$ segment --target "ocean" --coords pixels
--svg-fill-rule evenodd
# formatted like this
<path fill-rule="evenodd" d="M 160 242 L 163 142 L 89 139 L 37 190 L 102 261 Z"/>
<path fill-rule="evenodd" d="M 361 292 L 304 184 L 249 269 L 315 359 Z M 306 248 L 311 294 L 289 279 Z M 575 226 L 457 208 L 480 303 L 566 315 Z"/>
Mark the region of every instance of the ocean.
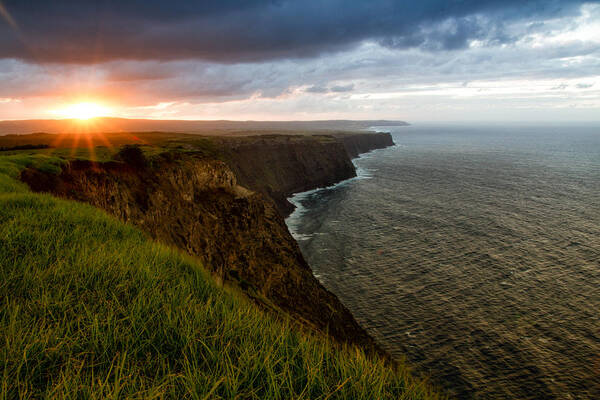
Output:
<path fill-rule="evenodd" d="M 341 299 L 364 328 L 395 357 L 407 359 L 417 372 L 430 376 L 433 383 L 459 398 L 530 399 L 600 399 L 600 128 L 591 126 L 417 126 L 380 128 L 375 130 L 391 132 L 396 146 L 367 153 L 354 160 L 358 177 L 331 187 L 298 194 L 291 199 L 298 208 L 286 221 L 318 279 Z"/>

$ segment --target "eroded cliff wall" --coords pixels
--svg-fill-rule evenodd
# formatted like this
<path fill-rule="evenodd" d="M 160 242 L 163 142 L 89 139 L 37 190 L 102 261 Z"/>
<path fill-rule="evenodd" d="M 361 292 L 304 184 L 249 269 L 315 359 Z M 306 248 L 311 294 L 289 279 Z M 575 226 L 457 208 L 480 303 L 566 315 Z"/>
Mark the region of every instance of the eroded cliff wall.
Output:
<path fill-rule="evenodd" d="M 365 153 L 372 150 L 393 146 L 394 143 L 390 133 L 384 132 L 376 132 L 378 133 L 358 134 L 338 134 L 333 136 L 343 144 L 349 156 L 352 158 L 358 157 L 361 153 Z"/>
<path fill-rule="evenodd" d="M 257 140 L 227 140 L 223 142 L 224 156 L 226 161 L 239 178 L 240 184 L 270 197 L 275 203 L 279 211 L 285 216 L 292 212 L 294 206 L 286 200 L 295 193 L 332 185 L 343 180 L 357 176 L 351 159 L 365 152 L 394 145 L 391 135 L 387 133 L 339 133 L 334 134 L 307 136 L 283 136 L 279 135 L 265 136 Z"/>

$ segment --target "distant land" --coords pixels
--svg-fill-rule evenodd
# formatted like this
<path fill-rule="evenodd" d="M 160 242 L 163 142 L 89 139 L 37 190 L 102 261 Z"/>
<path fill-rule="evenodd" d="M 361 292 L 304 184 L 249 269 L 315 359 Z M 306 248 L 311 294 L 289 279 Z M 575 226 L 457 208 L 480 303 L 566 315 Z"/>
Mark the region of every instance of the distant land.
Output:
<path fill-rule="evenodd" d="M 88 120 L 66 119 L 26 120 L 12 120 L 0 121 L 0 135 L 13 134 L 24 134 L 44 132 L 49 133 L 108 132 L 129 132 L 162 131 L 186 133 L 219 134 L 235 134 L 235 131 L 272 130 L 288 130 L 292 131 L 307 130 L 361 130 L 373 126 L 402 126 L 409 125 L 406 121 L 392 120 L 328 120 L 306 121 L 243 121 L 221 120 L 167 120 L 133 119 L 104 117 Z"/>

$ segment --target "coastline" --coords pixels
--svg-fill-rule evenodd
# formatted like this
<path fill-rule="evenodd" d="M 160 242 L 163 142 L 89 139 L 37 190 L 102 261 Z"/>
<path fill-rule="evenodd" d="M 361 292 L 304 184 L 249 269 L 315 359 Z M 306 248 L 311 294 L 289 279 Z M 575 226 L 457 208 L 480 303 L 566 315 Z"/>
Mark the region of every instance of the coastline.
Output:
<path fill-rule="evenodd" d="M 316 193 L 323 191 L 334 190 L 355 181 L 365 179 L 370 179 L 371 177 L 366 171 L 357 165 L 356 161 L 368 155 L 372 155 L 398 145 L 395 142 L 393 145 L 382 148 L 376 148 L 360 154 L 357 156 L 350 159 L 356 171 L 356 176 L 342 180 L 333 184 L 326 186 L 318 187 L 304 191 L 295 193 L 288 197 L 287 201 L 291 203 L 294 207 L 293 211 L 285 217 L 285 222 L 291 234 L 295 240 L 305 240 L 309 238 L 302 234 L 297 233 L 297 226 L 302 216 L 307 210 L 301 203 L 301 201 Z M 389 133 L 385 131 L 375 131 L 378 133 Z"/>
<path fill-rule="evenodd" d="M 219 280 L 239 287 L 250 298 L 276 314 L 282 311 L 304 326 L 326 334 L 338 342 L 360 345 L 367 352 L 383 353 L 336 296 L 321 285 L 302 255 L 298 244 L 289 231 L 284 219 L 293 205 L 286 200 L 293 193 L 334 184 L 357 175 L 351 156 L 394 144 L 391 135 L 380 133 L 337 132 L 328 134 L 300 135 L 270 135 L 228 138 L 214 138 L 182 136 L 180 140 L 184 151 L 151 153 L 145 162 L 108 160 L 99 162 L 80 160 L 65 161 L 58 174 L 27 168 L 20 176 L 36 192 L 49 192 L 60 197 L 86 202 L 140 228 L 156 240 L 176 247 L 199 259 Z M 162 135 L 146 134 L 147 140 L 156 140 L 160 150 Z"/>

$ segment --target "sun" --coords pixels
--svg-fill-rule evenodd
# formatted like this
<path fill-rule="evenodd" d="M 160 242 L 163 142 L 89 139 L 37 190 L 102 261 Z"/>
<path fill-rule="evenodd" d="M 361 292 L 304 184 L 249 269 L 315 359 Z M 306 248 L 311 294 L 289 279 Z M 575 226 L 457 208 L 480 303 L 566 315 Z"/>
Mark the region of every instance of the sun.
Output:
<path fill-rule="evenodd" d="M 56 114 L 61 116 L 63 118 L 83 120 L 87 120 L 98 117 L 107 116 L 110 114 L 110 108 L 98 103 L 90 102 L 81 102 L 77 103 L 71 104 L 61 109 L 56 111 Z"/>

